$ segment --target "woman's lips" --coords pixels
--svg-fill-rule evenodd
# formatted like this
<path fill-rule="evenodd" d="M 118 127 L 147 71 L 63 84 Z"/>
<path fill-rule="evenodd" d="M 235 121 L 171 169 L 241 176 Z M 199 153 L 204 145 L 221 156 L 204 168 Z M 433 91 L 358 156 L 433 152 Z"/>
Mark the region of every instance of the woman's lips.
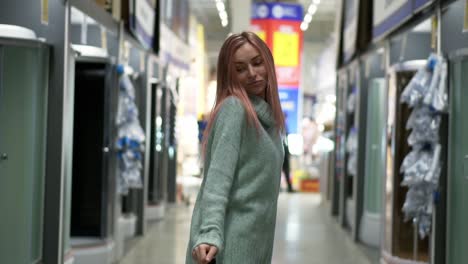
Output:
<path fill-rule="evenodd" d="M 263 84 L 265 82 L 263 80 L 260 80 L 256 81 L 249 83 L 250 86 L 258 86 Z"/>

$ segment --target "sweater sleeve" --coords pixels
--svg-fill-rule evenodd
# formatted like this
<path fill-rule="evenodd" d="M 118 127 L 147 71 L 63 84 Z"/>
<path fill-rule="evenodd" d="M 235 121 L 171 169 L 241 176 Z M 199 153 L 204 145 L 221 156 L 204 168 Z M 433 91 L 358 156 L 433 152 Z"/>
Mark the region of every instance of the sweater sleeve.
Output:
<path fill-rule="evenodd" d="M 195 238 L 194 248 L 200 244 L 209 244 L 217 247 L 218 251 L 222 250 L 224 239 L 224 223 L 229 194 L 231 189 L 239 157 L 239 149 L 241 142 L 241 135 L 245 120 L 245 112 L 243 107 L 237 99 L 232 98 L 228 98 L 223 104 L 216 118 L 215 124 L 211 133 L 211 146 L 208 153 L 210 161 L 204 184 L 199 202 L 201 213 L 201 223 L 198 235 Z"/>

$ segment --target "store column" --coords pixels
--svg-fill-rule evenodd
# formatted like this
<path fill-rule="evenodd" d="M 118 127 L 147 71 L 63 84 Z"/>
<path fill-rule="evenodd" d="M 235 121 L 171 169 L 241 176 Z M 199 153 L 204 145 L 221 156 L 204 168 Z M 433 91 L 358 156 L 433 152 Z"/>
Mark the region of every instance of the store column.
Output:
<path fill-rule="evenodd" d="M 252 0 L 236 0 L 235 4 L 231 4 L 230 10 L 231 26 L 231 32 L 234 33 L 240 33 L 240 32 L 248 30 L 250 26 L 250 13 L 245 11 L 246 10 L 250 10 L 252 4 Z"/>

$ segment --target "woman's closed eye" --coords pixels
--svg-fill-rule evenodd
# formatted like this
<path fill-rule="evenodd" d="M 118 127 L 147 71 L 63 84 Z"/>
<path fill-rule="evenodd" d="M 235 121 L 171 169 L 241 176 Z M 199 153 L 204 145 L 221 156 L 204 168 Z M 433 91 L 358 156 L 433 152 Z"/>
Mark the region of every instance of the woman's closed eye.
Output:
<path fill-rule="evenodd" d="M 253 62 L 253 66 L 259 66 L 263 64 L 263 60 L 259 59 Z"/>
<path fill-rule="evenodd" d="M 244 71 L 245 69 L 245 67 L 237 67 L 236 70 L 239 74 L 240 73 Z"/>

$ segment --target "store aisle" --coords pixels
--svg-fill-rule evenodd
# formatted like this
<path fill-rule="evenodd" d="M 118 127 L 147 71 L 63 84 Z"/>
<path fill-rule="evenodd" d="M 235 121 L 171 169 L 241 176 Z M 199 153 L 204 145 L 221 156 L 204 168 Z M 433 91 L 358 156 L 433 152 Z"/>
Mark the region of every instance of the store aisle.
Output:
<path fill-rule="evenodd" d="M 273 259 L 273 264 L 305 263 L 312 264 L 370 264 L 363 254 L 339 226 L 336 221 L 329 216 L 324 207 L 320 205 L 320 196 L 313 194 L 302 194 L 296 193 L 292 194 L 280 193 L 275 245 Z M 141 239 L 120 264 L 179 264 L 184 263 L 192 207 L 179 206 L 169 209 L 166 219 L 151 226 L 149 233 Z"/>

